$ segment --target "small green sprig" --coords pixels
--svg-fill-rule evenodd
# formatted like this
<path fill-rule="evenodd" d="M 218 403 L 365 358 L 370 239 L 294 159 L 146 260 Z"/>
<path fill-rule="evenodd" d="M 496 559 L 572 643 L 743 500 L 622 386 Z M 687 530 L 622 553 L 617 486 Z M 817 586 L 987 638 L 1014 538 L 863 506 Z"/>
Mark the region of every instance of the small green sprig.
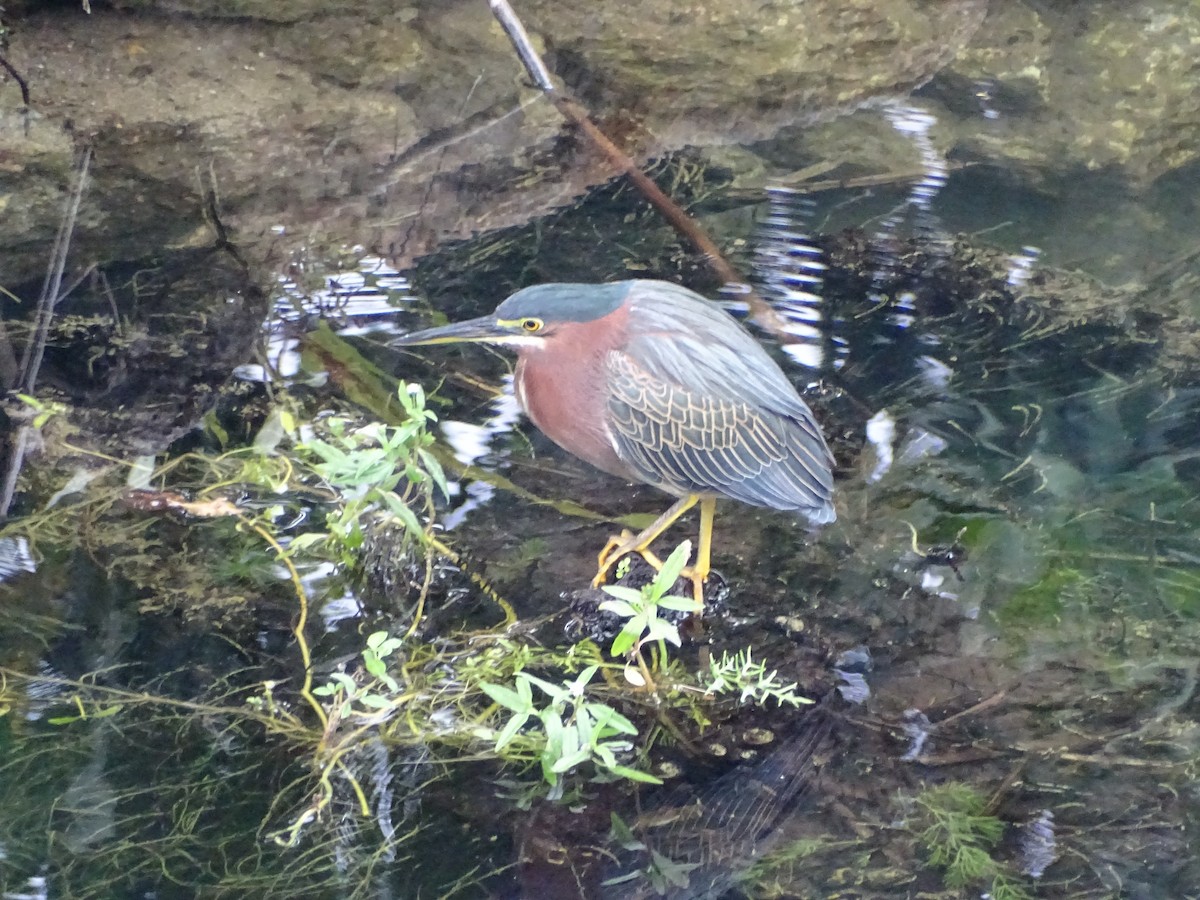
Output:
<path fill-rule="evenodd" d="M 610 706 L 588 698 L 586 688 L 599 667 L 593 664 L 585 668 L 570 682 L 555 684 L 525 672 L 517 672 L 513 687 L 484 682 L 479 686 L 493 700 L 512 714 L 496 735 L 495 751 L 501 756 L 514 757 L 513 746 L 519 744 L 538 758 L 545 781 L 553 787 L 560 787 L 560 776 L 590 762 L 600 769 L 620 777 L 643 782 L 660 783 L 655 777 L 622 764 L 617 757 L 633 749 L 633 743 L 626 739 L 639 733 L 633 723 Z M 534 686 L 546 697 L 540 702 L 534 697 Z"/>
<path fill-rule="evenodd" d="M 702 683 L 705 694 L 719 694 L 738 691 L 740 703 L 752 702 L 761 705 L 771 698 L 781 705 L 799 706 L 815 702 L 796 693 L 797 683 L 784 684 L 777 676 L 777 670 L 767 671 L 764 664 L 752 659 L 752 649 L 748 648 L 733 655 L 725 652 L 719 660 L 710 660 L 708 676 Z"/>
<path fill-rule="evenodd" d="M 435 440 L 428 427 L 437 420 L 435 414 L 425 408 L 425 394 L 419 386 L 401 384 L 397 396 L 406 417 L 397 427 L 374 422 L 356 428 L 345 418 L 326 419 L 324 439 L 314 437 L 298 445 L 298 451 L 315 458 L 311 468 L 339 493 L 342 503 L 326 518 L 330 533 L 300 536 L 301 546 L 307 546 L 315 541 L 332 539 L 349 551 L 357 550 L 363 542 L 362 517 L 375 510 L 383 510 L 403 526 L 410 535 L 419 540 L 426 534 L 416 511 L 429 509 L 434 487 L 448 498 L 449 490 L 444 470 L 430 449 Z"/>
<path fill-rule="evenodd" d="M 924 791 L 914 799 L 927 823 L 917 838 L 928 851 L 930 865 L 943 871 L 946 886 L 956 891 L 977 885 L 987 885 L 992 897 L 1004 900 L 1028 900 L 1029 895 L 992 855 L 991 851 L 1004 835 L 1005 823 L 987 812 L 987 800 L 975 789 L 963 783 L 947 783 Z"/>
<path fill-rule="evenodd" d="M 660 671 L 666 668 L 667 658 L 666 644 L 682 645 L 678 626 L 660 617 L 660 610 L 701 613 L 703 608 L 692 598 L 667 594 L 682 572 L 691 553 L 691 541 L 684 541 L 670 555 L 652 581 L 639 590 L 622 586 L 604 586 L 603 590 L 615 599 L 602 601 L 599 608 L 627 620 L 611 645 L 610 652 L 615 657 L 626 656 L 632 664 L 626 671 L 626 678 L 632 683 L 642 685 L 647 684 L 649 669 L 642 654 L 645 644 L 654 643 L 658 645 L 657 667 Z"/>

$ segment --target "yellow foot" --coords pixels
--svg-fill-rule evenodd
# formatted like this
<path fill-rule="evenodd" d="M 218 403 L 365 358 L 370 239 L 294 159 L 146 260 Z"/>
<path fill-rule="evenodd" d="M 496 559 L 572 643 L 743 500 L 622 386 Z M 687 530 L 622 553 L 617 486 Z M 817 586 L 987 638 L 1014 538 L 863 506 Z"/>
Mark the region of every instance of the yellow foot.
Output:
<path fill-rule="evenodd" d="M 620 535 L 610 536 L 606 544 L 598 555 L 599 574 L 597 578 L 606 573 L 617 560 L 612 554 L 629 543 L 635 536 L 630 530 L 623 530 Z M 629 551 L 625 549 L 621 555 Z"/>
<path fill-rule="evenodd" d="M 639 536 L 625 529 L 621 535 L 610 537 L 604 548 L 598 556 L 598 571 L 591 585 L 598 588 L 607 582 L 609 572 L 624 556 L 635 552 L 657 571 L 661 570 L 663 563 L 649 548 L 636 546 Z"/>
<path fill-rule="evenodd" d="M 607 582 L 609 571 L 620 559 L 630 553 L 638 553 L 657 573 L 663 569 L 663 561 L 648 548 L 640 548 L 631 543 L 637 537 L 626 531 L 620 536 L 611 537 L 599 557 L 599 570 L 592 583 L 593 588 L 598 588 Z M 702 571 L 692 566 L 687 566 L 680 573 L 681 577 L 688 579 L 692 585 L 692 596 L 702 612 L 704 604 L 704 587 L 708 574 L 707 568 Z"/>

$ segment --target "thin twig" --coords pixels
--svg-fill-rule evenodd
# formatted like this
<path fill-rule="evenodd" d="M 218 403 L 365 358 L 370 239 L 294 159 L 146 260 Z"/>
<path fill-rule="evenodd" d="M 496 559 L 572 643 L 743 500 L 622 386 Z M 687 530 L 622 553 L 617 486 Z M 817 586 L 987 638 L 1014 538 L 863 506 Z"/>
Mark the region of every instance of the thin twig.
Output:
<path fill-rule="evenodd" d="M 9 439 L 9 456 L 6 467 L 3 485 L 0 489 L 0 520 L 6 519 L 14 496 L 18 478 L 26 451 L 31 425 L 21 425 Z"/>
<path fill-rule="evenodd" d="M 61 288 L 71 241 L 91 159 L 91 147 L 85 150 L 77 169 L 77 177 L 67 204 L 52 251 L 36 312 L 36 325 L 24 350 L 15 382 L 25 393 L 32 394 L 43 358 L 45 345 L 55 305 L 61 298 Z M 3 483 L 0 487 L 0 519 L 6 518 L 15 493 L 17 483 L 33 425 L 22 425 L 10 439 Z"/>
<path fill-rule="evenodd" d="M 21 75 L 4 56 L 0 55 L 0 64 L 18 84 L 21 93 L 24 106 L 28 108 L 31 104 L 30 98 L 30 94 L 27 82 Z"/>
<path fill-rule="evenodd" d="M 45 343 L 55 307 L 62 298 L 61 289 L 72 237 L 86 183 L 92 152 L 89 146 L 85 151 L 76 169 L 76 180 L 65 208 L 64 215 L 51 252 L 51 258 L 38 302 L 36 327 L 23 354 L 19 382 L 26 394 L 33 392 L 43 356 Z"/>
<path fill-rule="evenodd" d="M 525 29 L 507 0 L 489 0 L 489 4 L 494 16 L 508 35 L 521 61 L 536 86 L 545 93 L 554 93 L 556 89 L 547 68 L 534 48 Z"/>

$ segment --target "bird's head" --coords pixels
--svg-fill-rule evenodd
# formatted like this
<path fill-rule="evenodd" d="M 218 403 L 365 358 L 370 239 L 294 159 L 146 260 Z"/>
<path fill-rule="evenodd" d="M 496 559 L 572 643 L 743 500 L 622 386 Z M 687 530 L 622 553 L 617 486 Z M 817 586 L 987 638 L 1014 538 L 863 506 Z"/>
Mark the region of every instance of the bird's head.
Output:
<path fill-rule="evenodd" d="M 564 326 L 594 321 L 620 308 L 630 291 L 630 282 L 605 284 L 550 283 L 526 288 L 513 294 L 500 304 L 493 313 L 477 318 L 408 334 L 392 342 L 395 346 L 403 346 L 471 342 L 513 347 L 522 350 L 540 349 L 562 332 Z"/>

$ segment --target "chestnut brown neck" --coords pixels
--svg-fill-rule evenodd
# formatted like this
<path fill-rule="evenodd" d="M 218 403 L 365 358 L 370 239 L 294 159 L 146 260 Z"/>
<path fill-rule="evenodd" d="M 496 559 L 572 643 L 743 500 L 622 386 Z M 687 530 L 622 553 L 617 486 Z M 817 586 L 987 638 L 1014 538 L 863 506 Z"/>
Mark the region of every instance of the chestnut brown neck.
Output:
<path fill-rule="evenodd" d="M 623 306 L 607 315 L 593 321 L 557 323 L 542 347 L 521 349 L 515 377 L 517 396 L 524 410 L 537 427 L 559 446 L 602 470 L 621 477 L 631 477 L 616 454 L 607 427 L 606 359 L 609 352 L 625 345 L 628 308 Z"/>

